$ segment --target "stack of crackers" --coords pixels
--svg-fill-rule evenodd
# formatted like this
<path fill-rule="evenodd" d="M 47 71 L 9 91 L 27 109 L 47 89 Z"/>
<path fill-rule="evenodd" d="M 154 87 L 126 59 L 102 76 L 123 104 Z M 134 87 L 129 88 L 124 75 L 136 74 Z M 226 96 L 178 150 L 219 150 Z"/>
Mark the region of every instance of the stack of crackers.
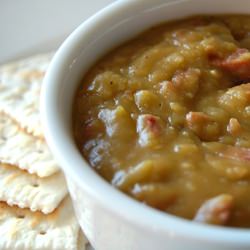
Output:
<path fill-rule="evenodd" d="M 39 114 L 39 102 L 42 82 L 47 68 L 52 57 L 51 53 L 30 58 L 6 65 L 0 68 L 0 230 L 1 234 L 0 239 L 0 249 L 21 250 L 32 249 L 47 250 L 85 249 L 86 241 L 80 229 L 76 219 L 68 193 L 64 177 L 52 155 L 45 141 Z"/>

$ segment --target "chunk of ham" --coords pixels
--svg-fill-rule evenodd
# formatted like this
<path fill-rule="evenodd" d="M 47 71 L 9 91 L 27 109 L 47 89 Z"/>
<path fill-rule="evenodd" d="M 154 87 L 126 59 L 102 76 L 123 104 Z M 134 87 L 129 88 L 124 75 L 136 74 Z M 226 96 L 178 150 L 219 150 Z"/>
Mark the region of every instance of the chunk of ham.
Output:
<path fill-rule="evenodd" d="M 214 59 L 213 58 L 213 63 L 217 66 L 231 73 L 240 79 L 249 79 L 250 77 L 250 52 L 246 49 L 242 48 L 238 48 L 237 50 L 227 57 L 223 59 L 218 58 Z"/>
<path fill-rule="evenodd" d="M 203 143 L 203 145 L 208 151 L 216 154 L 220 156 L 221 157 L 227 158 L 232 160 L 243 161 L 250 161 L 250 149 L 248 148 L 233 146 L 220 143 L 212 142 L 214 143 Z"/>
<path fill-rule="evenodd" d="M 196 214 L 194 218 L 194 222 L 195 221 L 203 223 L 221 225 L 225 225 L 228 221 L 232 212 L 233 206 L 233 197 L 230 195 L 226 194 L 222 194 L 215 197 L 204 202 L 199 209 Z"/>
<path fill-rule="evenodd" d="M 160 137 L 162 133 L 164 128 L 164 124 L 160 117 L 155 116 L 150 114 L 142 114 L 144 115 L 139 115 L 137 121 L 137 132 L 139 136 L 139 143 L 142 147 L 159 146 Z"/>
<path fill-rule="evenodd" d="M 250 149 L 248 148 L 238 147 L 226 145 L 224 149 L 220 152 L 219 153 L 220 156 L 236 160 L 250 161 Z"/>

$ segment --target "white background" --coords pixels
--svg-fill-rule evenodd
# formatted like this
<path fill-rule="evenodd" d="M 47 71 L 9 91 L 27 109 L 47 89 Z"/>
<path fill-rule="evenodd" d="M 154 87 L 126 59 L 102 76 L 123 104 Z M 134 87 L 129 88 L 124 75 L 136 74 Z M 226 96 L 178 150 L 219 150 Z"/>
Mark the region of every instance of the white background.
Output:
<path fill-rule="evenodd" d="M 0 65 L 8 61 L 35 54 L 54 50 L 58 47 L 68 34 L 83 21 L 97 11 L 115 0 L 0 0 Z"/>

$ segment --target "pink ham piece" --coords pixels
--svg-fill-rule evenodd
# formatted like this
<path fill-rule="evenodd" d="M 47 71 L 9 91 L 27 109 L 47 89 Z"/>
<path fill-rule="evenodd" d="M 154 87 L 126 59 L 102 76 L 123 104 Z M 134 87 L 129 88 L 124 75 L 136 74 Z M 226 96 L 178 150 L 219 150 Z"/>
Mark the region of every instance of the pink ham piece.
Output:
<path fill-rule="evenodd" d="M 250 52 L 246 49 L 242 48 L 238 48 L 236 51 L 224 59 L 214 59 L 213 62 L 215 65 L 223 69 L 224 70 L 231 72 L 232 74 L 241 79 L 249 79 L 250 77 Z"/>
<path fill-rule="evenodd" d="M 137 121 L 137 132 L 139 135 L 139 144 L 143 147 L 151 146 L 155 146 L 159 145 L 160 136 L 164 127 L 163 121 L 159 117 L 149 114 L 145 114 L 143 115 L 139 115 Z"/>
<path fill-rule="evenodd" d="M 233 197 L 230 195 L 226 194 L 222 194 L 215 197 L 204 202 L 199 209 L 194 218 L 194 221 L 211 224 L 221 225 L 225 225 L 228 221 L 230 217 L 232 211 L 233 205 Z"/>

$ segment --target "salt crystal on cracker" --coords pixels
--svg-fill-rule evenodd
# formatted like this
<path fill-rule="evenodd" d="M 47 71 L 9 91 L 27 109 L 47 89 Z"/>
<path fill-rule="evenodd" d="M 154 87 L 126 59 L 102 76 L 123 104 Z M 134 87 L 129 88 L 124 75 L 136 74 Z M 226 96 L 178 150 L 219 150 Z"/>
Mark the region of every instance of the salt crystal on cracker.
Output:
<path fill-rule="evenodd" d="M 15 207 L 10 207 L 4 203 L 0 203 L 0 233 L 1 231 L 0 249 L 9 250 L 77 250 L 77 242 L 79 227 L 69 198 L 66 198 L 56 210 L 51 214 L 45 215 L 40 212 L 32 212 L 28 209 L 22 209 Z"/>
<path fill-rule="evenodd" d="M 43 140 L 34 138 L 32 135 L 30 135 L 19 129 L 16 123 L 4 114 L 0 114 L 0 162 L 9 164 L 16 165 L 20 168 L 26 170 L 32 174 L 34 173 L 41 177 L 49 176 L 53 174 L 59 170 L 59 166 L 58 166 L 48 148 L 47 144 Z"/>
<path fill-rule="evenodd" d="M 46 214 L 53 212 L 67 194 L 67 189 L 64 177 L 61 172 L 45 178 L 40 178 L 34 174 L 32 175 L 14 166 L 9 165 L 0 163 L 0 201 L 4 201 L 10 205 L 16 205 L 21 208 L 28 208 L 32 211 L 41 211 Z"/>
<path fill-rule="evenodd" d="M 34 56 L 27 59 L 12 63 L 1 67 L 0 70 L 0 111 L 4 112 L 14 119 L 19 123 L 21 127 L 25 129 L 30 133 L 38 137 L 43 137 L 42 128 L 39 115 L 39 108 L 40 94 L 43 78 L 53 54 L 51 52 L 50 54 Z"/>

